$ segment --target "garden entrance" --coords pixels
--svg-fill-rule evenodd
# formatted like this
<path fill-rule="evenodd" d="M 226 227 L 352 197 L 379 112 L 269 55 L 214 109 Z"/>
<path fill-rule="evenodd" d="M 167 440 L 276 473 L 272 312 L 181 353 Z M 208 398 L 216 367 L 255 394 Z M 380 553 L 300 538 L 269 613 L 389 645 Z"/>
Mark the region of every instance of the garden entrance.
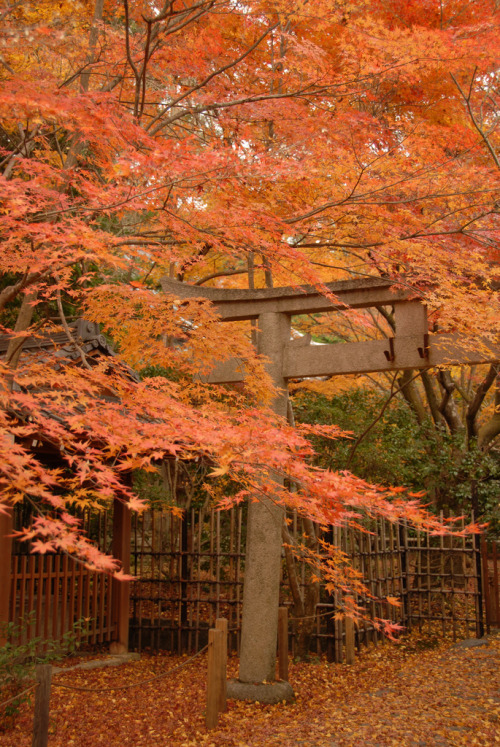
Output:
<path fill-rule="evenodd" d="M 480 350 L 476 342 L 472 349 L 455 335 L 429 334 L 426 303 L 407 290 L 395 289 L 388 278 L 371 278 L 327 284 L 323 289 L 329 293 L 321 294 L 316 286 L 284 287 L 246 290 L 201 288 L 163 277 L 162 289 L 177 304 L 179 299 L 204 298 L 213 304 L 221 322 L 250 321 L 255 325 L 253 330 L 257 352 L 266 360 L 265 367 L 273 382 L 274 392 L 271 408 L 276 415 L 286 419 L 288 411 L 288 384 L 291 379 L 373 372 L 394 372 L 442 365 L 499 361 L 498 351 Z M 261 495 L 258 501 L 249 501 L 241 643 L 239 680 L 247 691 L 249 683 L 273 682 L 278 624 L 278 603 L 284 510 L 282 506 Z M 292 317 L 307 314 L 337 312 L 347 309 L 370 309 L 384 306 L 393 308 L 394 335 L 387 339 L 315 346 L 306 339 L 292 339 Z M 214 367 L 204 380 L 216 384 L 238 383 L 246 379 L 240 359 L 229 358 Z M 401 606 L 409 599 L 407 590 L 402 593 Z M 408 568 L 404 573 L 405 583 L 409 581 Z M 275 475 L 275 481 L 280 484 L 282 478 Z M 371 594 L 380 603 L 379 596 Z"/>

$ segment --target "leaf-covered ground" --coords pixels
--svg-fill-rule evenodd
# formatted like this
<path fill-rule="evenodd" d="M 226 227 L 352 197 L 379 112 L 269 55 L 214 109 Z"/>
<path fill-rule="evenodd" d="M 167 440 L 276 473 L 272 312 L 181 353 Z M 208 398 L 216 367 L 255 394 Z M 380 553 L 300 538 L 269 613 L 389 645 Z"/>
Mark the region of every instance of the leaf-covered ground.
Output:
<path fill-rule="evenodd" d="M 217 728 L 208 733 L 204 725 L 206 654 L 166 678 L 127 690 L 96 693 L 57 689 L 52 690 L 49 747 L 81 747 L 134 745 L 176 747 L 232 745 L 253 746 L 337 745 L 386 746 L 496 745 L 500 743 L 500 636 L 490 636 L 487 645 L 470 647 L 413 636 L 399 645 L 389 644 L 363 651 L 352 667 L 324 662 L 291 664 L 289 676 L 297 695 L 294 705 L 267 706 L 231 701 Z M 75 670 L 55 676 L 55 680 L 82 687 L 103 688 L 144 680 L 169 668 L 184 659 L 162 654 L 112 669 Z M 14 723 L 0 735 L 0 747 L 30 747 L 32 707 L 25 705 Z M 234 657 L 230 663 L 230 675 L 236 672 L 237 662 Z"/>

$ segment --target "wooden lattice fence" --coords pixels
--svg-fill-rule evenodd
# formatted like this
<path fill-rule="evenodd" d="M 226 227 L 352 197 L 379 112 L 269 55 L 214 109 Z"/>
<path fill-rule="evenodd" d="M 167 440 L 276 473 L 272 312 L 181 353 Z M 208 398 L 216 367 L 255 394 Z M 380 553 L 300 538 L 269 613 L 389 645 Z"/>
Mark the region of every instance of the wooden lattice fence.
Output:
<path fill-rule="evenodd" d="M 131 645 L 140 649 L 146 646 L 156 649 L 165 648 L 181 651 L 197 649 L 206 642 L 208 629 L 214 626 L 216 618 L 225 617 L 228 621 L 229 636 L 233 646 L 239 646 L 244 556 L 244 535 L 243 508 L 237 508 L 227 512 L 190 510 L 184 520 L 170 513 L 153 511 L 134 517 L 132 527 L 132 557 L 131 572 L 138 577 L 131 585 Z"/>
<path fill-rule="evenodd" d="M 137 577 L 131 587 L 131 645 L 137 648 L 165 648 L 180 651 L 197 649 L 206 642 L 207 631 L 220 615 L 228 619 L 231 646 L 238 649 L 239 641 L 244 565 L 245 522 L 243 508 L 239 507 L 226 512 L 190 510 L 184 520 L 171 514 L 152 511 L 133 518 L 132 571 Z M 389 619 L 407 628 L 426 627 L 457 638 L 483 634 L 483 599 L 481 555 L 477 536 L 433 537 L 401 525 L 380 520 L 371 524 L 369 533 L 351 528 L 335 528 L 330 539 L 342 550 L 362 578 L 370 593 L 366 600 L 368 617 Z M 341 660 L 344 635 L 342 621 L 333 619 L 332 613 L 342 607 L 342 595 L 331 596 L 323 588 L 314 612 L 316 618 L 313 644 L 318 652 L 326 651 L 331 659 Z M 294 645 L 296 624 L 287 579 L 286 565 L 283 561 L 280 604 L 290 606 L 292 650 Z M 368 619 L 357 626 L 356 639 L 358 645 L 370 642 L 377 643 L 382 636 Z M 304 588 L 308 577 L 306 565 L 302 562 L 299 569 L 299 583 Z M 301 534 L 300 521 L 292 525 L 292 535 L 296 538 Z M 387 597 L 397 600 L 398 607 L 388 603 Z"/>
<path fill-rule="evenodd" d="M 231 648 L 239 648 L 243 589 L 246 507 L 238 507 L 226 512 L 191 510 L 182 519 L 169 512 L 149 511 L 132 519 L 131 571 L 137 578 L 131 583 L 130 612 L 130 647 L 192 651 L 205 644 L 208 630 L 219 616 L 228 619 Z M 384 637 L 371 620 L 378 618 L 389 619 L 407 628 L 425 628 L 457 638 L 483 634 L 483 630 L 500 625 L 498 552 L 496 544 L 474 536 L 452 537 L 432 537 L 403 526 L 380 520 L 371 524 L 369 533 L 349 527 L 335 528 L 327 538 L 341 549 L 370 592 L 365 601 L 368 616 L 356 626 L 356 642 L 359 647 L 370 642 L 376 644 Z M 59 639 L 77 620 L 87 620 L 87 632 L 79 640 L 94 645 L 111 641 L 115 630 L 113 585 L 107 575 L 94 573 L 64 554 L 30 555 L 28 544 L 13 543 L 10 619 L 16 621 L 32 613 L 33 621 L 22 636 Z M 345 636 L 342 619 L 335 619 L 332 613 L 342 608 L 342 593 L 331 595 L 322 586 L 314 611 L 313 649 L 327 653 L 331 660 L 342 661 Z M 103 551 L 112 552 L 112 512 L 86 513 L 82 517 L 85 529 Z M 296 648 L 298 624 L 290 591 L 287 566 L 283 557 L 280 604 L 289 608 L 292 653 Z M 299 588 L 306 589 L 309 575 L 305 562 L 296 562 Z M 290 532 L 295 542 L 302 536 L 301 522 L 292 516 Z M 18 516 L 18 525 L 26 524 L 26 517 Z M 397 599 L 398 607 L 388 603 L 387 598 Z"/>

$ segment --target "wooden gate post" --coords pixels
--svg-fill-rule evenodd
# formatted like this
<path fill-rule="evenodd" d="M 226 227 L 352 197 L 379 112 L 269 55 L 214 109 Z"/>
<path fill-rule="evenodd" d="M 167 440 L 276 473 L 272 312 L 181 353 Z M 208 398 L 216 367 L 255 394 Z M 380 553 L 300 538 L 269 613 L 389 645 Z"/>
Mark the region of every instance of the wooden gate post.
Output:
<path fill-rule="evenodd" d="M 483 611 L 483 603 L 484 599 L 483 586 L 483 575 L 481 551 L 481 536 L 475 534 L 473 537 L 474 563 L 474 577 L 476 585 L 476 594 L 474 599 L 475 603 L 475 616 L 476 638 L 483 638 L 485 630 Z M 474 520 L 474 514 L 471 519 Z"/>
<path fill-rule="evenodd" d="M 36 675 L 38 682 L 38 686 L 35 693 L 35 699 L 33 728 L 32 747 L 47 747 L 48 741 L 49 717 L 52 668 L 50 664 L 37 665 L 36 671 Z"/>
<path fill-rule="evenodd" d="M 12 508 L 7 508 L 5 513 L 0 513 L 0 646 L 4 645 L 6 641 L 4 628 L 9 623 L 9 610 L 11 589 L 12 561 L 12 539 L 13 523 Z"/>
<path fill-rule="evenodd" d="M 355 663 L 355 632 L 354 621 L 352 617 L 345 617 L 345 663 L 350 665 Z"/>
<path fill-rule="evenodd" d="M 485 612 L 486 632 L 490 634 L 491 614 L 490 594 L 489 579 L 488 556 L 487 544 L 483 534 L 481 537 L 480 544 L 481 556 L 482 586 Z"/>
<path fill-rule="evenodd" d="M 130 594 L 130 582 L 112 578 L 112 618 L 114 626 L 113 640 L 110 646 L 110 652 L 114 654 L 127 653 L 129 643 L 129 616 Z M 112 552 L 114 557 L 122 562 L 122 571 L 128 574 L 130 569 L 131 523 L 131 517 L 130 510 L 123 501 L 114 498 L 113 523 L 113 533 Z"/>
<path fill-rule="evenodd" d="M 409 590 L 408 581 L 409 568 L 408 561 L 409 556 L 408 549 L 408 531 L 406 523 L 398 525 L 398 547 L 400 562 L 401 596 L 403 618 L 402 622 L 410 631 L 412 626 L 411 615 L 411 611 L 408 594 Z"/>
<path fill-rule="evenodd" d="M 493 574 L 492 580 L 493 582 L 493 600 L 492 607 L 493 617 L 492 621 L 495 626 L 496 627 L 500 626 L 500 591 L 499 584 L 498 561 L 498 553 L 496 541 L 492 541 L 492 548 Z"/>
<path fill-rule="evenodd" d="M 228 645 L 228 621 L 224 618 L 217 618 L 215 628 L 222 632 L 222 647 L 221 658 L 222 678 L 223 680 L 219 695 L 219 701 L 218 708 L 219 712 L 225 712 L 227 709 L 227 667 Z"/>
<path fill-rule="evenodd" d="M 207 690 L 206 713 L 205 722 L 208 729 L 214 728 L 218 723 L 219 706 L 222 700 L 222 692 L 225 686 L 226 678 L 226 670 L 224 664 L 224 631 L 221 629 L 209 629 L 208 654 Z"/>
<path fill-rule="evenodd" d="M 278 662 L 279 680 L 288 681 L 288 609 L 285 607 L 279 607 L 278 614 Z"/>

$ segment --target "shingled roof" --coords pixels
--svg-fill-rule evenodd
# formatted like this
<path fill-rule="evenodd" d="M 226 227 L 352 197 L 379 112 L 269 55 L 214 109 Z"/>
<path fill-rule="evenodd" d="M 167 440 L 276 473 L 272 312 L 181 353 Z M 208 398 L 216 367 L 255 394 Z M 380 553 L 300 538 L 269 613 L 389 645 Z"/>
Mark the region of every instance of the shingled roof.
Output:
<path fill-rule="evenodd" d="M 82 354 L 90 365 L 99 361 L 104 357 L 115 358 L 116 354 L 102 333 L 98 324 L 87 320 L 82 317 L 68 325 L 72 340 L 70 340 L 67 331 L 56 329 L 39 332 L 35 332 L 24 340 L 21 357 L 21 363 L 26 364 L 32 358 L 39 362 L 61 359 L 67 362 L 72 362 L 76 365 L 82 364 Z M 6 355 L 12 335 L 0 335 L 0 359 Z M 139 380 L 137 373 L 128 367 L 121 366 L 122 372 L 125 370 L 128 377 L 135 381 Z"/>

